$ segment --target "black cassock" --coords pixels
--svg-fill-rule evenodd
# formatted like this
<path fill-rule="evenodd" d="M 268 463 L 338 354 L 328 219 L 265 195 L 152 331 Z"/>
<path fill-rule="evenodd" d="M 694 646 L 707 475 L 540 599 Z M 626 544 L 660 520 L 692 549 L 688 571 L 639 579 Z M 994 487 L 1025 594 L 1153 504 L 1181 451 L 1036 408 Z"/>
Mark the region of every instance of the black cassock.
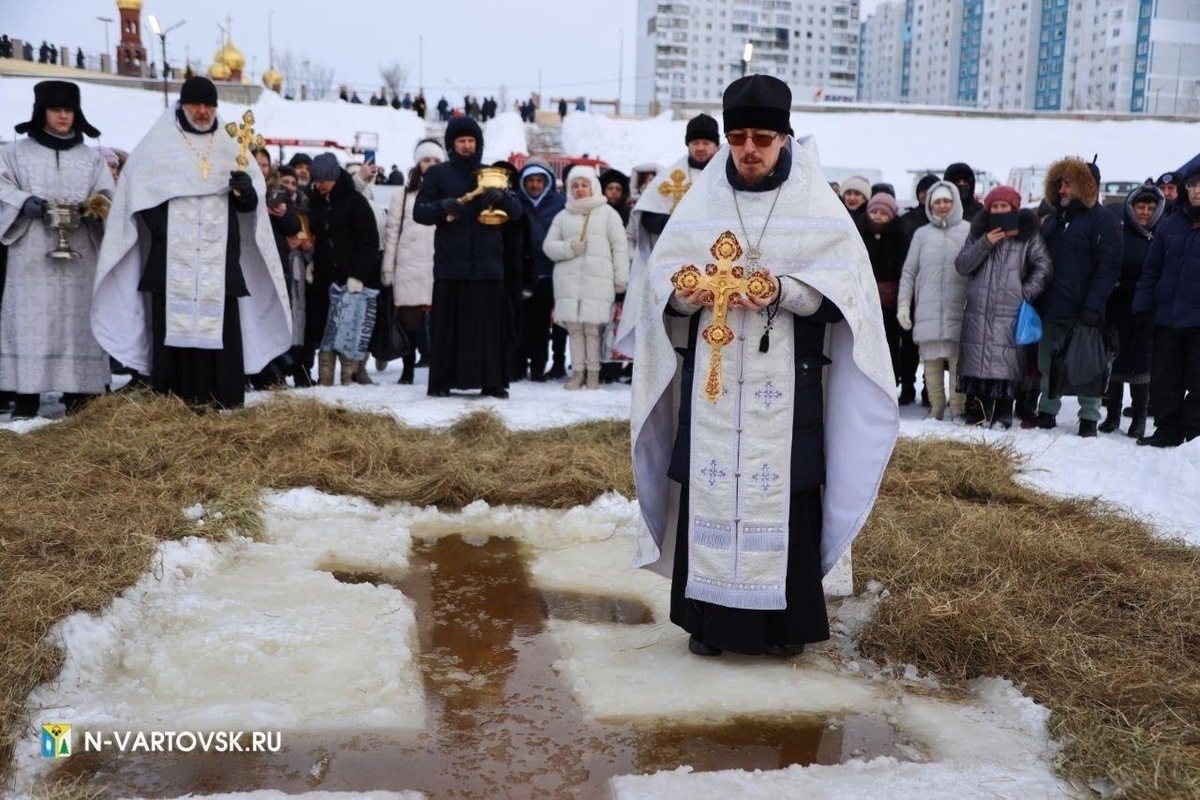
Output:
<path fill-rule="evenodd" d="M 240 264 L 240 235 L 236 213 L 252 212 L 257 206 L 257 193 L 251 190 L 238 196 L 229 194 L 228 237 L 225 259 L 225 296 L 221 350 L 165 346 L 167 280 L 168 202 L 138 213 L 151 236 L 150 250 L 138 289 L 150 295 L 151 304 L 152 362 L 150 384 L 157 393 L 177 395 L 190 405 L 199 406 L 211 404 L 223 408 L 239 407 L 244 403 L 245 375 L 238 298 L 249 295 Z"/>
<path fill-rule="evenodd" d="M 841 312 L 827 299 L 812 316 L 795 318 L 794 332 L 797 391 L 794 408 L 788 550 L 785 588 L 786 608 L 782 610 L 757 610 L 732 608 L 684 597 L 688 572 L 688 482 L 690 451 L 690 409 L 695 368 L 695 350 L 700 314 L 690 319 L 689 343 L 683 354 L 679 424 L 668 477 L 682 484 L 670 598 L 670 620 L 709 646 L 747 655 L 762 655 L 769 646 L 787 646 L 828 640 L 829 628 L 821 570 L 822 488 L 824 481 L 823 392 L 820 377 L 828 360 L 823 353 L 827 324 L 841 320 Z M 803 375 L 811 375 L 814 380 L 802 380 Z"/>

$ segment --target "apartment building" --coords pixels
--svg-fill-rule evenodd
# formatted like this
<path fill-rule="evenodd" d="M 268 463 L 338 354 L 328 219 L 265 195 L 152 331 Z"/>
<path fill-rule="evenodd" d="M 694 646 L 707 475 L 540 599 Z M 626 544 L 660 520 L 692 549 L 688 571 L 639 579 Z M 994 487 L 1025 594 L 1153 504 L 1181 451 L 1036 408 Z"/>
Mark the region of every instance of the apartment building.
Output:
<path fill-rule="evenodd" d="M 638 113 L 720 101 L 724 88 L 741 74 L 771 74 L 789 83 L 796 101 L 850 102 L 857 98 L 859 51 L 859 0 L 639 0 L 637 15 L 637 78 L 635 100 Z"/>

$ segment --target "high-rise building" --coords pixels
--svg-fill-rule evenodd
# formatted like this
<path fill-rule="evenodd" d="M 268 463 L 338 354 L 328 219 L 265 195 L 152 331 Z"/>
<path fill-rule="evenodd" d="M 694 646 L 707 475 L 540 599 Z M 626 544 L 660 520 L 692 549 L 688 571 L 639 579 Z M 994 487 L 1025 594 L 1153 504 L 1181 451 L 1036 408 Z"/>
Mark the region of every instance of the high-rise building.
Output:
<path fill-rule="evenodd" d="M 872 101 L 1051 111 L 1095 110 L 1155 114 L 1200 114 L 1200 3 L 1195 0 L 896 0 L 881 4 L 863 25 L 859 97 Z"/>
<path fill-rule="evenodd" d="M 719 102 L 725 87 L 742 74 L 771 74 L 789 83 L 796 101 L 851 101 L 856 98 L 859 51 L 859 0 L 638 0 L 636 107 L 642 113 L 679 105 Z"/>

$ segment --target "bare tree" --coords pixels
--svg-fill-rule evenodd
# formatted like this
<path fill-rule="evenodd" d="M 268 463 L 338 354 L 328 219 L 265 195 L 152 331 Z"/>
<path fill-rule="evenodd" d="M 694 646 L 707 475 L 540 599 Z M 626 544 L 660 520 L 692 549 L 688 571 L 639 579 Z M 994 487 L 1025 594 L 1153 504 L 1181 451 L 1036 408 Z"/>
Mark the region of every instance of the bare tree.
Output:
<path fill-rule="evenodd" d="M 283 77 L 284 85 L 289 92 L 295 92 L 302 79 L 297 58 L 288 48 L 278 54 L 275 66 Z"/>
<path fill-rule="evenodd" d="M 389 64 L 379 66 L 380 75 L 392 97 L 399 96 L 401 91 L 405 84 L 407 76 L 407 69 L 397 61 L 393 61 Z"/>
<path fill-rule="evenodd" d="M 334 72 L 333 68 L 321 63 L 311 63 L 310 68 L 310 87 L 312 100 L 324 100 L 329 94 L 334 82 Z"/>

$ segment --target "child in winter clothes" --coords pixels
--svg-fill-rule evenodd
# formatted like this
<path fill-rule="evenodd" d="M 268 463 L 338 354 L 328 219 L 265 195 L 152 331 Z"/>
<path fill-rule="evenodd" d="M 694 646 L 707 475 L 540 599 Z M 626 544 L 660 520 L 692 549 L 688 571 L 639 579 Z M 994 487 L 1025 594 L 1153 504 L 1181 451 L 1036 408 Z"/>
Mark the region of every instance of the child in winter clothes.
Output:
<path fill-rule="evenodd" d="M 556 263 L 553 276 L 555 320 L 568 329 L 573 375 L 564 388 L 576 391 L 586 383 L 588 388 L 599 388 L 602 327 L 609 321 L 616 294 L 625 291 L 630 263 L 625 231 L 619 214 L 607 203 L 594 170 L 581 165 L 570 169 L 567 184 L 569 197 L 564 210 L 555 216 L 543 246 L 545 254 Z"/>
<path fill-rule="evenodd" d="M 1020 196 L 1013 187 L 1001 186 L 990 191 L 984 202 L 984 210 L 971 222 L 967 242 L 955 261 L 957 272 L 969 278 L 961 332 L 958 389 L 967 395 L 966 425 L 997 425 L 1005 430 L 1012 426 L 1014 391 L 1024 372 L 1021 350 L 1015 341 L 1014 324 L 1022 300 L 1032 301 L 1043 291 L 1052 269 L 1049 252 L 1039 233 L 1038 219 L 1032 211 L 1020 208 Z M 1007 214 L 1018 211 L 1015 225 L 1009 224 Z"/>
<path fill-rule="evenodd" d="M 924 204 L 929 223 L 917 229 L 910 245 L 901 276 L 896 316 L 901 327 L 912 332 L 920 350 L 930 402 L 930 417 L 942 420 L 947 402 L 944 374 L 949 367 L 950 407 L 953 416 L 963 415 L 965 408 L 965 396 L 957 391 L 959 342 L 968 279 L 955 270 L 955 259 L 966 241 L 969 225 L 963 222 L 961 200 L 956 185 L 946 181 L 937 181 L 929 187 Z"/>
<path fill-rule="evenodd" d="M 879 291 L 885 331 L 890 352 L 896 385 L 903 383 L 900 401 L 902 405 L 913 403 L 915 396 L 915 364 L 910 372 L 903 367 L 901 360 L 903 332 L 896 317 L 899 283 L 909 244 L 909 235 L 898 217 L 898 207 L 893 197 L 882 192 L 872 197 L 866 205 L 866 216 L 856 223 L 865 244 Z"/>

